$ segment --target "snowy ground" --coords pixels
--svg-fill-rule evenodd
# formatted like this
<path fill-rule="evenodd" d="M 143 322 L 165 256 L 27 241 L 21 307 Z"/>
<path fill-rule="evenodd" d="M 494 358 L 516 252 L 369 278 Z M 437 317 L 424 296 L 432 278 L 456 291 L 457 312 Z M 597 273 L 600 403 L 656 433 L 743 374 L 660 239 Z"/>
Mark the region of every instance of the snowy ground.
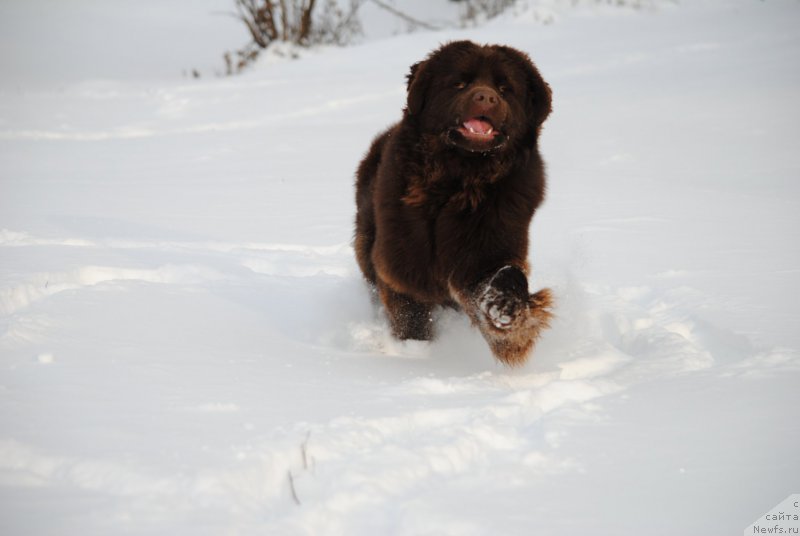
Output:
<path fill-rule="evenodd" d="M 46 45 L 71 62 L 55 73 L 33 71 L 0 89 L 0 534 L 432 534 L 638 534 L 736 534 L 800 487 L 800 307 L 800 217 L 798 211 L 800 164 L 800 7 L 795 1 L 666 3 L 654 11 L 558 7 L 553 24 L 539 25 L 529 12 L 475 29 L 388 37 L 345 49 L 320 50 L 296 62 L 262 64 L 242 77 L 190 81 L 166 68 L 172 32 L 126 33 L 144 51 L 128 73 L 122 61 L 103 78 L 55 43 Z M 550 169 L 549 197 L 532 224 L 533 287 L 552 286 L 558 299 L 557 320 L 526 367 L 511 371 L 495 363 L 480 336 L 461 315 L 444 313 L 441 338 L 432 344 L 393 342 L 359 277 L 350 247 L 354 168 L 373 135 L 400 116 L 406 67 L 452 37 L 511 44 L 529 52 L 553 88 L 555 112 L 545 125 L 542 151 Z M 25 64 L 4 51 L 3 68 L 24 70 Z M 35 18 L 15 26 L 18 36 L 34 31 Z M 149 57 L 154 76 L 139 74 Z M 85 2 L 89 14 L 103 3 Z"/>

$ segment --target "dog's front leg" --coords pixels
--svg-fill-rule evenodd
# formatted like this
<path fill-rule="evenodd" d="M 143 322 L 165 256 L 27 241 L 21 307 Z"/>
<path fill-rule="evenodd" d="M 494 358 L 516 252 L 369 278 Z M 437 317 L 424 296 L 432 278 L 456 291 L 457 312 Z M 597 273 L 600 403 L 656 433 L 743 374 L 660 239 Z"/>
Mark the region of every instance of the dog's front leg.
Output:
<path fill-rule="evenodd" d="M 499 268 L 466 290 L 450 289 L 454 297 L 478 327 L 497 359 L 506 364 L 513 366 L 524 364 L 534 344 L 543 329 L 547 328 L 552 315 L 550 311 L 552 299 L 549 289 L 543 289 L 533 294 L 529 293 L 527 277 L 521 268 L 510 264 Z"/>

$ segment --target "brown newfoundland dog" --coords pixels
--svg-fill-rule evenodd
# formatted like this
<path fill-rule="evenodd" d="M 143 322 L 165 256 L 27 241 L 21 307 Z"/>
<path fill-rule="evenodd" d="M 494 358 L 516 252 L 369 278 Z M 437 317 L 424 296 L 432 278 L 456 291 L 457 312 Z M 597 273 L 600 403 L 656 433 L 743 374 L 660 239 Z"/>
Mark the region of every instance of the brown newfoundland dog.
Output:
<path fill-rule="evenodd" d="M 528 294 L 528 231 L 532 216 L 544 197 L 546 175 L 537 144 L 542 124 L 551 111 L 551 91 L 526 54 L 506 46 L 481 46 L 465 40 L 446 44 L 412 67 L 407 78 L 407 103 L 401 121 L 377 137 L 357 169 L 355 250 L 358 262 L 367 281 L 375 287 L 387 313 L 394 335 L 401 339 L 429 339 L 433 337 L 432 312 L 437 305 L 462 308 L 480 330 L 497 359 L 512 366 L 524 363 L 537 337 L 550 321 L 551 293 L 546 289 Z"/>

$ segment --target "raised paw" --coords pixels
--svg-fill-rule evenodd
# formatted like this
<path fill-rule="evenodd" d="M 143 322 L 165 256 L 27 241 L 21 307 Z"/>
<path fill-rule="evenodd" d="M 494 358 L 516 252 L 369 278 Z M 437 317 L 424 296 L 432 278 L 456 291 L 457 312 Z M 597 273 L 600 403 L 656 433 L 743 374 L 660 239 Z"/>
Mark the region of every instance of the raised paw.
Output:
<path fill-rule="evenodd" d="M 517 318 L 526 313 L 529 298 L 527 278 L 521 270 L 512 266 L 506 266 L 501 268 L 490 277 L 479 290 L 477 298 L 477 304 L 487 323 L 497 329 L 504 330 L 510 329 L 514 325 Z"/>
<path fill-rule="evenodd" d="M 509 366 L 518 366 L 525 363 L 535 342 L 540 335 L 541 331 L 548 327 L 552 316 L 553 301 L 549 289 L 542 289 L 533 294 L 529 294 L 526 275 L 519 269 L 509 265 L 498 270 L 481 285 L 475 295 L 475 308 L 471 314 L 496 358 Z"/>

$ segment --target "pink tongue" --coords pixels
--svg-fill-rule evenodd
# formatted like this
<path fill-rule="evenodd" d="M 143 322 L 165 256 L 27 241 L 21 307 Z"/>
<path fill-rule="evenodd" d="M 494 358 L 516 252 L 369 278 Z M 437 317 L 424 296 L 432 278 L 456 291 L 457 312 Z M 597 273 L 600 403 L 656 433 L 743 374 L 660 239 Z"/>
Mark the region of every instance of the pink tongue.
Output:
<path fill-rule="evenodd" d="M 474 131 L 481 134 L 486 134 L 490 132 L 493 128 L 491 123 L 475 118 L 467 120 L 462 124 L 466 129 Z"/>

